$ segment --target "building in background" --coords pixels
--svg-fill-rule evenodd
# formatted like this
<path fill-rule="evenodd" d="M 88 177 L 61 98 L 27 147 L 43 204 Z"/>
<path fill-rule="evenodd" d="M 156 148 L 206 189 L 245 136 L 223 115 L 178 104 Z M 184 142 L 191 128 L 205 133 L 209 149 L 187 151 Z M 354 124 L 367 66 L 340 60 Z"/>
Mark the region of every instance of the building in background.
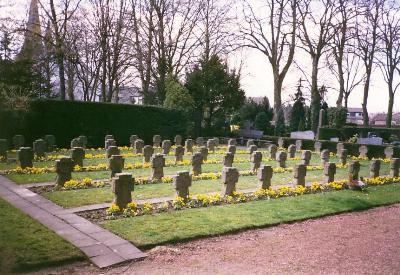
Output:
<path fill-rule="evenodd" d="M 353 108 L 349 107 L 351 108 L 347 108 L 347 116 L 346 123 L 352 123 L 360 125 L 364 124 L 363 123 L 363 113 L 362 108 Z"/>
<path fill-rule="evenodd" d="M 376 125 L 386 125 L 386 121 L 387 115 L 386 113 L 379 113 L 374 116 L 373 116 L 371 120 L 371 124 Z M 392 121 L 391 125 L 394 126 L 396 125 L 400 125 L 400 113 L 394 113 L 392 116 Z"/>

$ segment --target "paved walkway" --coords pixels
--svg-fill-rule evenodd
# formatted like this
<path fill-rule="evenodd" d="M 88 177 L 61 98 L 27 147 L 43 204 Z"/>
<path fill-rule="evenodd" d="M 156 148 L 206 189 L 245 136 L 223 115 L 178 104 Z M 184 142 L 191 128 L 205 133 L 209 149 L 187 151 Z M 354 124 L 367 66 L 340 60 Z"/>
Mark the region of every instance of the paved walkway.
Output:
<path fill-rule="evenodd" d="M 100 227 L 77 215 L 68 210 L 61 207 L 33 192 L 21 186 L 16 185 L 11 181 L 0 175 L 0 197 L 7 201 L 12 205 L 21 210 L 57 234 L 77 247 L 97 266 L 102 268 L 132 260 L 140 259 L 148 256 L 129 242 Z"/>

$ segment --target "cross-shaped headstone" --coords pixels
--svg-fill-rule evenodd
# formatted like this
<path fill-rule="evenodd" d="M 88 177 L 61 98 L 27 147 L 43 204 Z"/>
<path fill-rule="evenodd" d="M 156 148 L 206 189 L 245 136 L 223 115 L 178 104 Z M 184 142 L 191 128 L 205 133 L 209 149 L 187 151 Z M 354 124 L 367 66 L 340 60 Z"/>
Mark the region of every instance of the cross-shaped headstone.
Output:
<path fill-rule="evenodd" d="M 108 159 L 113 155 L 120 155 L 120 151 L 117 146 L 109 146 L 106 151 L 106 158 Z"/>
<path fill-rule="evenodd" d="M 175 188 L 177 195 L 178 196 L 187 200 L 189 196 L 189 187 L 191 186 L 192 182 L 192 178 L 189 172 L 178 172 L 173 178 L 172 186 Z"/>
<path fill-rule="evenodd" d="M 153 138 L 153 147 L 160 147 L 162 139 L 160 135 L 154 135 Z"/>
<path fill-rule="evenodd" d="M 186 139 L 185 142 L 185 146 L 186 152 L 191 153 L 193 153 L 193 140 L 191 139 Z"/>
<path fill-rule="evenodd" d="M 162 150 L 164 155 L 168 155 L 170 151 L 172 144 L 170 140 L 164 140 L 162 143 Z"/>
<path fill-rule="evenodd" d="M 81 147 L 75 147 L 71 149 L 71 158 L 73 162 L 74 166 L 76 165 L 80 165 L 78 166 L 83 167 L 83 160 L 85 157 L 85 150 Z"/>
<path fill-rule="evenodd" d="M 296 164 L 294 167 L 293 171 L 294 173 L 294 184 L 297 185 L 305 186 L 305 182 L 306 172 L 307 170 L 305 165 L 303 164 Z"/>
<path fill-rule="evenodd" d="M 18 151 L 17 152 L 17 159 L 18 163 L 22 169 L 29 167 L 33 167 L 33 161 L 34 155 L 31 147 L 20 147 Z"/>
<path fill-rule="evenodd" d="M 143 162 L 146 163 L 150 162 L 150 160 L 152 156 L 154 153 L 154 148 L 150 145 L 146 145 L 145 147 L 144 145 L 143 152 Z"/>
<path fill-rule="evenodd" d="M 64 187 L 65 182 L 71 180 L 72 177 L 71 174 L 73 170 L 73 163 L 71 158 L 69 157 L 63 157 L 55 161 L 55 170 L 57 174 L 56 181 L 56 185 L 59 187 Z"/>
<path fill-rule="evenodd" d="M 288 148 L 289 158 L 295 158 L 296 154 L 296 145 L 291 144 Z"/>
<path fill-rule="evenodd" d="M 45 157 L 45 153 L 47 148 L 46 143 L 43 139 L 38 139 L 33 142 L 33 150 L 37 158 L 38 157 Z"/>
<path fill-rule="evenodd" d="M 142 139 L 137 139 L 134 144 L 134 150 L 135 154 L 143 154 L 144 142 Z"/>
<path fill-rule="evenodd" d="M 183 160 L 184 152 L 185 150 L 183 146 L 181 145 L 176 145 L 175 150 L 174 148 L 175 163 L 180 162 L 184 161 Z"/>
<path fill-rule="evenodd" d="M 131 192 L 134 191 L 134 179 L 130 173 L 116 173 L 112 180 L 112 191 L 114 194 L 114 198 L 113 203 L 117 205 L 121 210 L 126 208 L 129 203 L 132 202 L 132 197 Z"/>
<path fill-rule="evenodd" d="M 273 174 L 273 170 L 272 166 L 268 165 L 263 165 L 258 169 L 257 174 L 257 178 L 260 184 L 260 187 L 263 189 L 268 189 L 271 185 L 271 181 Z"/>
<path fill-rule="evenodd" d="M 124 167 L 124 159 L 122 155 L 113 155 L 109 158 L 108 162 L 109 166 L 109 170 L 111 171 L 111 178 L 115 176 L 117 173 L 121 173 Z"/>
<path fill-rule="evenodd" d="M 329 163 L 325 163 L 324 170 L 323 169 L 324 177 L 324 183 L 327 183 L 334 182 L 334 178 L 336 171 L 336 164 L 332 162 L 327 162 Z"/>
<path fill-rule="evenodd" d="M 279 166 L 279 167 L 284 168 L 286 168 L 287 153 L 284 151 L 278 151 L 276 158 L 277 162 L 278 160 Z"/>
<path fill-rule="evenodd" d="M 234 154 L 230 153 L 231 152 L 226 152 L 223 157 L 223 166 L 228 167 L 232 167 L 233 165 L 234 158 Z"/>
<path fill-rule="evenodd" d="M 348 166 L 348 170 L 349 174 L 353 181 L 354 180 L 358 180 L 359 178 L 360 165 L 359 161 L 351 161 Z"/>
<path fill-rule="evenodd" d="M 223 167 L 221 180 L 222 178 L 222 193 L 221 191 L 222 196 L 231 196 L 236 190 L 236 183 L 238 182 L 239 174 L 237 168 L 231 167 Z"/>
<path fill-rule="evenodd" d="M 372 178 L 379 177 L 380 172 L 381 162 L 380 160 L 371 160 L 370 165 L 370 177 Z"/>
<path fill-rule="evenodd" d="M 152 180 L 156 180 L 161 179 L 164 175 L 165 159 L 163 154 L 156 154 L 154 155 L 153 155 L 150 161 L 152 170 L 151 177 Z"/>
<path fill-rule="evenodd" d="M 400 161 L 400 159 L 398 158 L 392 158 L 390 162 L 390 176 L 393 177 L 399 177 Z"/>
<path fill-rule="evenodd" d="M 191 162 L 193 175 L 197 175 L 201 174 L 202 170 L 201 165 L 202 167 L 203 159 L 203 155 L 199 152 L 195 152 L 191 157 Z"/>
<path fill-rule="evenodd" d="M 256 171 L 260 167 L 262 160 L 262 153 L 259 151 L 254 151 L 251 155 L 250 162 L 251 160 L 251 169 L 252 171 Z"/>
<path fill-rule="evenodd" d="M 275 160 L 276 158 L 277 151 L 278 149 L 276 145 L 275 144 L 271 144 L 268 149 L 269 151 L 270 159 Z"/>
<path fill-rule="evenodd" d="M 323 149 L 325 150 L 322 150 L 320 154 L 321 159 L 321 163 L 323 167 L 325 164 L 325 163 L 329 162 L 330 154 L 329 150 L 327 149 Z"/>
<path fill-rule="evenodd" d="M 302 150 L 301 157 L 301 163 L 307 166 L 310 165 L 310 161 L 312 156 L 312 154 L 310 150 L 304 150 L 303 152 Z"/>
<path fill-rule="evenodd" d="M 207 161 L 208 155 L 208 150 L 205 146 L 201 146 L 199 149 L 199 151 L 202 155 L 203 159 L 203 163 L 205 161 Z"/>
<path fill-rule="evenodd" d="M 338 154 L 338 156 L 342 165 L 345 165 L 347 162 L 348 150 L 346 149 L 342 149 Z"/>
<path fill-rule="evenodd" d="M 181 145 L 182 145 L 182 136 L 180 135 L 176 135 L 174 138 L 174 142 L 176 146 Z"/>

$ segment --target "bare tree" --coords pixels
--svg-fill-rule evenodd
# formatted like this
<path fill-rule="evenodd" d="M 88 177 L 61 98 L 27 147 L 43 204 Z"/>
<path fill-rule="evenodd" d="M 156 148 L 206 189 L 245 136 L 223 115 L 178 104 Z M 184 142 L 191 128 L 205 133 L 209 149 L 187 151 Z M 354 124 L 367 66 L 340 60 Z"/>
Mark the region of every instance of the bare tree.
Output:
<path fill-rule="evenodd" d="M 50 21 L 54 36 L 54 54 L 56 63 L 58 68 L 58 72 L 60 93 L 60 98 L 65 101 L 66 97 L 66 92 L 65 69 L 65 61 L 66 57 L 65 48 L 65 38 L 67 34 L 67 26 L 69 21 L 79 6 L 80 0 L 77 1 L 75 5 L 71 6 L 74 2 L 71 0 L 62 0 L 59 9 L 62 11 L 58 12 L 53 0 L 49 0 L 48 7 L 42 3 L 44 0 L 39 0 L 39 4 L 49 20 Z"/>
<path fill-rule="evenodd" d="M 244 46 L 258 50 L 266 56 L 272 68 L 274 81 L 274 103 L 275 119 L 278 118 L 278 113 L 282 106 L 282 100 L 281 98 L 283 82 L 293 61 L 296 41 L 296 35 L 298 19 L 297 16 L 297 5 L 298 1 L 294 0 L 272 0 L 267 2 L 260 14 L 258 10 L 247 1 L 243 9 L 245 24 L 242 25 L 240 31 L 244 40 Z"/>
<path fill-rule="evenodd" d="M 399 77 L 400 73 L 400 7 L 394 2 L 389 1 L 387 5 L 382 7 L 382 18 L 378 27 L 379 47 L 378 45 L 377 59 L 378 65 L 382 72 L 385 82 L 387 83 L 389 99 L 388 104 L 388 108 L 386 120 L 386 126 L 391 128 L 394 100 L 395 94 L 400 85 L 400 81 Z"/>
<path fill-rule="evenodd" d="M 381 15 L 381 7 L 384 0 L 362 0 L 357 7 L 358 12 L 357 16 L 356 31 L 357 47 L 359 54 L 364 64 L 365 70 L 365 75 L 363 93 L 363 100 L 362 104 L 363 114 L 363 125 L 366 126 L 369 124 L 369 120 L 367 106 L 368 98 L 369 94 L 370 82 L 373 66 L 375 62 L 375 55 L 378 39 L 378 31 L 379 19 Z"/>
<path fill-rule="evenodd" d="M 132 14 L 130 18 L 132 33 L 131 39 L 132 49 L 132 66 L 135 68 L 139 75 L 141 92 L 143 97 L 143 102 L 146 104 L 154 103 L 154 98 L 150 89 L 152 78 L 153 57 L 154 57 L 153 47 L 154 41 L 153 42 L 154 26 L 153 18 L 154 16 L 154 7 L 149 1 L 137 0 L 131 0 Z"/>
<path fill-rule="evenodd" d="M 333 22 L 334 17 L 337 11 L 337 8 L 332 0 L 324 0 L 314 3 L 310 0 L 306 0 L 300 5 L 298 5 L 298 9 L 300 16 L 299 38 L 303 44 L 298 46 L 305 50 L 310 55 L 312 63 L 311 82 L 311 127 L 314 132 L 317 132 L 319 114 L 321 99 L 318 86 L 318 75 L 321 57 L 328 51 L 329 47 L 327 47 L 334 37 L 335 33 Z"/>
<path fill-rule="evenodd" d="M 337 107 L 341 107 L 342 105 L 345 94 L 348 90 L 346 92 L 346 70 L 349 70 L 345 66 L 350 64 L 347 59 L 348 59 L 347 54 L 351 54 L 352 50 L 348 48 L 352 46 L 351 44 L 353 37 L 353 31 L 355 20 L 356 15 L 355 6 L 353 1 L 343 0 L 338 0 L 336 4 L 338 8 L 338 11 L 335 15 L 334 21 L 335 33 L 331 43 L 332 50 L 330 55 L 328 55 L 327 62 L 334 73 L 338 81 L 339 85 L 339 90 L 338 98 L 336 103 Z M 332 56 L 335 61 L 336 66 L 335 70 L 332 65 L 329 61 Z"/>

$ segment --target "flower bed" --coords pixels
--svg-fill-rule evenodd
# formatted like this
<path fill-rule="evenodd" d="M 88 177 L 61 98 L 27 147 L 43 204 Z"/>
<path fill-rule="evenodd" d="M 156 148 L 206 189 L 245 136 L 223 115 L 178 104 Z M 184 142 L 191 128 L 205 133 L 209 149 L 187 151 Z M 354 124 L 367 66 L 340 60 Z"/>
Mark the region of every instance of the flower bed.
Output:
<path fill-rule="evenodd" d="M 218 194 L 204 195 L 198 195 L 194 198 L 190 196 L 188 199 L 177 197 L 172 201 L 161 203 L 152 204 L 147 202 L 140 206 L 136 203 L 132 202 L 124 209 L 120 209 L 117 205 L 113 204 L 105 211 L 105 219 L 112 219 L 139 216 L 141 215 L 152 214 L 168 211 L 180 210 L 184 209 L 204 207 L 215 205 L 243 203 L 256 200 L 271 199 L 275 199 L 283 197 L 295 196 L 346 189 L 348 187 L 346 179 L 344 180 L 331 182 L 325 185 L 315 182 L 306 187 L 298 185 L 294 187 L 286 186 L 279 187 L 276 189 L 259 189 L 252 193 L 247 194 L 239 192 L 234 192 L 232 196 L 223 197 Z M 367 186 L 372 186 L 396 183 L 400 182 L 400 177 L 379 177 L 377 178 L 363 179 Z"/>

